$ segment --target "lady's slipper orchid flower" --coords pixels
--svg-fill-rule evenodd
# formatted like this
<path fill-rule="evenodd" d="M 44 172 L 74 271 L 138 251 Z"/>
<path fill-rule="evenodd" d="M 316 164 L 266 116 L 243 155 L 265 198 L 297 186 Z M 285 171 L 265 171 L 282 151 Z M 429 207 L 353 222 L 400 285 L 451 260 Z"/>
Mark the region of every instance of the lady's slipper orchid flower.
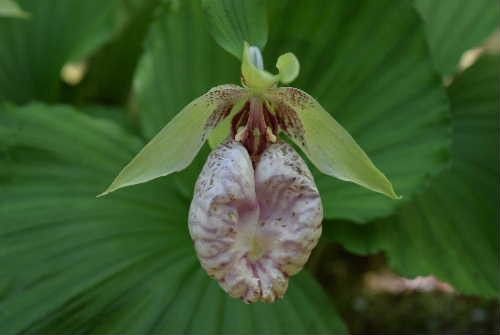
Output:
<path fill-rule="evenodd" d="M 350 181 L 393 198 L 397 197 L 390 182 L 375 166 L 351 136 L 307 93 L 292 87 L 278 87 L 278 83 L 289 84 L 299 75 L 299 62 L 292 53 L 281 54 L 276 63 L 278 74 L 274 75 L 264 70 L 260 50 L 245 43 L 242 60 L 242 86 L 228 84 L 215 87 L 189 104 L 156 135 L 119 174 L 102 196 L 123 187 L 145 182 L 183 169 L 190 164 L 207 139 L 215 149 L 210 155 L 197 181 L 189 217 L 189 228 L 202 266 L 231 295 L 247 302 L 264 301 L 270 302 L 283 296 L 288 284 L 288 277 L 300 271 L 321 235 L 322 208 L 321 201 L 311 173 L 304 162 L 291 146 L 280 140 L 279 136 L 282 131 L 301 149 L 321 172 L 346 181 Z"/>

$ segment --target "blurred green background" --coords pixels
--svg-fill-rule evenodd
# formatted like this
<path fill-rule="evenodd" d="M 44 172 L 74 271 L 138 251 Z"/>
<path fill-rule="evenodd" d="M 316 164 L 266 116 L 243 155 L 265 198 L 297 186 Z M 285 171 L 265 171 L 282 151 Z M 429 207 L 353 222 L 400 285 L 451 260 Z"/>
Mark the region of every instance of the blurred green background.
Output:
<path fill-rule="evenodd" d="M 32 333 L 274 333 L 321 334 L 372 333 L 496 333 L 500 327 L 499 284 L 499 181 L 500 3 L 494 0 L 170 0 L 0 0 L 0 334 Z M 188 102 L 220 83 L 240 83 L 239 58 L 244 39 L 262 48 L 269 71 L 277 56 L 290 50 L 301 60 L 301 73 L 293 85 L 310 93 L 343 125 L 389 178 L 404 200 L 395 201 L 313 171 L 325 208 L 324 235 L 303 272 L 291 279 L 290 288 L 282 302 L 247 305 L 226 295 L 200 268 L 187 229 L 187 214 L 194 183 L 209 150 L 208 145 L 187 170 L 149 183 L 121 190 L 105 198 L 95 198 L 139 149 Z"/>

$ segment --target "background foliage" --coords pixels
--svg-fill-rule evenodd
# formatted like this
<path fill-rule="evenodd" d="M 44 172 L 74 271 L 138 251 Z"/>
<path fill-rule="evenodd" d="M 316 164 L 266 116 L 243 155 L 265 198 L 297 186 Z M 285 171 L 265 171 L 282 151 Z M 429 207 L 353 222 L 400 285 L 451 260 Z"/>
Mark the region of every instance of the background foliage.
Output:
<path fill-rule="evenodd" d="M 343 295 L 331 288 L 331 281 L 319 269 L 338 257 L 331 250 L 333 242 L 358 255 L 383 252 L 393 270 L 407 277 L 431 274 L 451 284 L 458 292 L 489 298 L 498 298 L 498 172 L 499 56 L 483 49 L 479 60 L 463 72 L 463 52 L 480 45 L 499 27 L 500 5 L 493 0 L 398 1 L 394 0 L 236 1 L 85 0 L 0 0 L 0 333 L 52 333 L 75 332 L 111 333 L 220 332 L 341 333 L 358 329 L 346 312 Z M 239 57 L 243 39 L 262 47 L 268 64 L 283 52 L 293 51 L 301 62 L 301 73 L 294 85 L 312 94 L 349 131 L 405 198 L 398 202 L 315 172 L 325 208 L 324 237 L 307 270 L 292 279 L 286 298 L 275 304 L 246 305 L 227 296 L 200 268 L 189 237 L 186 221 L 193 185 L 208 152 L 208 147 L 186 171 L 143 185 L 121 190 L 106 198 L 95 199 L 132 155 L 187 103 L 217 84 L 239 82 Z M 67 76 L 76 71 L 76 81 Z"/>

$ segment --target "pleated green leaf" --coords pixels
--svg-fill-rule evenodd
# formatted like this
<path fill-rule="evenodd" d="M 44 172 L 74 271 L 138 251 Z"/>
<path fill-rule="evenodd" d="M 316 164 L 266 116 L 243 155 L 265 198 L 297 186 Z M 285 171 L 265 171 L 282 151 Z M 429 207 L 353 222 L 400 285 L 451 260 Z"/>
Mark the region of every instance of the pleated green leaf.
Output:
<path fill-rule="evenodd" d="M 80 84 L 77 88 L 75 94 L 78 100 L 96 100 L 116 104 L 125 104 L 128 100 L 134 73 L 136 67 L 143 50 L 145 36 L 153 19 L 155 12 L 160 0 L 122 1 L 122 10 L 124 18 L 119 30 L 109 42 L 92 55 L 88 64 L 88 71 Z"/>
<path fill-rule="evenodd" d="M 268 64 L 285 51 L 294 52 L 301 64 L 300 74 L 293 84 L 313 97 L 346 129 L 379 169 L 385 174 L 403 200 L 395 201 L 352 184 L 339 181 L 316 171 L 315 178 L 322 196 L 326 217 L 347 219 L 361 222 L 390 214 L 413 194 L 422 188 L 429 175 L 436 174 L 447 164 L 450 134 L 449 129 L 449 106 L 440 76 L 436 73 L 429 52 L 421 20 L 410 1 L 374 0 L 361 1 L 341 0 L 320 0 L 316 1 L 287 1 L 283 7 L 277 7 L 273 13 L 273 21 L 265 54 Z"/>
<path fill-rule="evenodd" d="M 498 274 L 498 255 L 500 251 L 498 243 L 498 206 L 500 202 L 498 191 L 500 180 L 498 142 L 498 121 L 500 110 L 499 90 L 500 58 L 496 55 L 485 57 L 455 80 L 448 91 L 451 99 L 453 120 L 453 158 L 451 168 L 434 177 L 428 188 L 400 210 L 394 218 L 363 226 L 347 222 L 332 222 L 326 226 L 326 236 L 343 244 L 350 250 L 361 253 L 369 253 L 382 250 L 387 253 L 390 263 L 397 271 L 407 276 L 427 275 L 432 274 L 450 283 L 464 293 L 493 297 L 499 295 Z"/>
<path fill-rule="evenodd" d="M 171 4 L 163 5 L 156 20 L 152 25 L 146 41 L 145 50 L 138 66 L 134 80 L 134 87 L 135 95 L 134 106 L 138 111 L 143 132 L 147 137 L 151 138 L 186 105 L 215 86 L 230 83 L 239 83 L 240 77 L 239 62 L 214 43 L 204 24 L 204 17 L 199 0 L 188 0 L 179 2 L 175 6 Z"/>
<path fill-rule="evenodd" d="M 202 0 L 204 10 L 208 18 L 209 28 L 215 41 L 223 48 L 239 59 L 241 59 L 243 51 L 243 42 L 247 42 L 251 45 L 256 46 L 262 49 L 266 44 L 268 36 L 267 9 L 265 0 Z"/>
<path fill-rule="evenodd" d="M 30 13 L 30 19 L 24 20 L 0 19 L 0 101 L 5 100 L 21 103 L 33 100 L 55 101 L 59 96 L 60 92 L 60 71 L 66 62 L 82 58 L 110 37 L 116 26 L 114 12 L 119 2 L 118 0 L 103 1 L 99 0 L 23 0 L 18 2 L 24 10 Z"/>
<path fill-rule="evenodd" d="M 0 0 L 0 18 L 3 17 L 25 18 L 26 18 L 30 15 L 29 14 L 21 9 L 21 8 L 15 1 L 11 0 Z"/>
<path fill-rule="evenodd" d="M 275 304 L 247 305 L 228 296 L 200 267 L 187 228 L 187 215 L 195 178 L 203 161 L 198 160 L 191 169 L 181 174 L 115 193 L 109 197 L 96 199 L 95 194 L 106 185 L 116 170 L 144 144 L 108 120 L 94 119 L 69 107 L 50 107 L 38 104 L 24 107 L 1 107 L 0 115 L 0 333 L 97 333 L 101 334 L 190 333 L 196 332 L 217 333 L 340 333 L 345 329 L 328 299 L 314 280 L 306 272 L 293 278 L 285 299 Z"/>
<path fill-rule="evenodd" d="M 458 69 L 459 60 L 464 52 L 471 48 L 480 46 L 494 31 L 500 27 L 500 2 L 493 0 L 415 0 L 415 5 L 422 16 L 424 21 L 426 34 L 436 66 L 443 75 L 450 75 L 455 73 Z"/>

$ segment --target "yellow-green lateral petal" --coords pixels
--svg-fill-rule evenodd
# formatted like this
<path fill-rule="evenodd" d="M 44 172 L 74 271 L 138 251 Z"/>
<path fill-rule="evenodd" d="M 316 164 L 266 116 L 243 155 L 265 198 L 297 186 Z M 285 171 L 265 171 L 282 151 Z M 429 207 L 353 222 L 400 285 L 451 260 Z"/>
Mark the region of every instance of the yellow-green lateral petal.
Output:
<path fill-rule="evenodd" d="M 257 67 L 252 59 L 251 48 L 249 44 L 245 41 L 242 61 L 241 70 L 245 85 L 249 88 L 255 91 L 260 92 L 273 86 L 277 83 L 278 77 L 266 71 Z"/>
<path fill-rule="evenodd" d="M 279 78 L 280 82 L 284 84 L 288 84 L 297 78 L 300 70 L 300 64 L 296 56 L 292 53 L 285 53 L 278 58 L 276 65 L 279 71 Z"/>
<path fill-rule="evenodd" d="M 399 198 L 394 191 L 393 186 L 383 173 L 375 166 L 366 154 L 350 135 L 316 100 L 306 93 L 298 89 L 289 87 L 271 89 L 266 96 L 272 102 L 276 110 L 280 109 L 285 113 L 295 113 L 298 118 L 298 125 L 295 125 L 295 129 L 289 129 L 287 132 L 296 143 L 303 150 L 314 165 L 322 172 L 340 179 L 353 182 L 374 191 L 395 199 Z"/>
<path fill-rule="evenodd" d="M 210 131 L 221 121 L 223 113 L 245 94 L 245 89 L 235 85 L 224 85 L 216 87 L 190 103 L 163 128 L 123 169 L 109 187 L 101 195 L 105 195 L 120 188 L 145 182 L 183 169 L 189 165 L 205 142 Z"/>

